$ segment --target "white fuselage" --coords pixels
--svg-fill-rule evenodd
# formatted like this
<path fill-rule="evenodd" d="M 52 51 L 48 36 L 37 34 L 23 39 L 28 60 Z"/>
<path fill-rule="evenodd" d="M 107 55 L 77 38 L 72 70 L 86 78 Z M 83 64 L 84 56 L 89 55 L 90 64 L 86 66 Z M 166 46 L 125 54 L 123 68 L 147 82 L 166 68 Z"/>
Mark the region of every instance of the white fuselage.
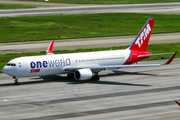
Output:
<path fill-rule="evenodd" d="M 52 75 L 64 73 L 67 73 L 67 71 L 63 70 L 67 67 L 77 67 L 84 68 L 82 67 L 90 68 L 94 66 L 98 66 L 115 65 L 123 65 L 128 59 L 130 55 L 131 51 L 127 49 L 128 50 L 114 50 L 106 51 L 94 52 L 74 53 L 66 54 L 48 55 L 36 56 L 24 57 L 20 57 L 12 60 L 8 62 L 8 63 L 3 69 L 6 73 L 12 76 L 24 77 L 24 76 L 28 77 L 29 76 L 37 76 Z M 11 66 L 13 65 L 6 66 L 9 64 L 15 64 L 15 66 Z M 5 70 L 8 69 L 8 71 Z"/>

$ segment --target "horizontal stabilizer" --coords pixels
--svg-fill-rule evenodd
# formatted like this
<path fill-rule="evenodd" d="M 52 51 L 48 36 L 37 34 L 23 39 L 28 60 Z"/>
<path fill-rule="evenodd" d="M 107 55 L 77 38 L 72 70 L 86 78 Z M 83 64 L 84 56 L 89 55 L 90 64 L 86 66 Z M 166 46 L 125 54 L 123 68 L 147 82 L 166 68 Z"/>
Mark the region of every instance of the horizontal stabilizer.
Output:
<path fill-rule="evenodd" d="M 153 56 L 160 55 L 171 54 L 175 54 L 171 52 L 172 53 L 161 53 L 155 54 L 143 55 L 139 55 L 138 58 L 148 57 Z"/>

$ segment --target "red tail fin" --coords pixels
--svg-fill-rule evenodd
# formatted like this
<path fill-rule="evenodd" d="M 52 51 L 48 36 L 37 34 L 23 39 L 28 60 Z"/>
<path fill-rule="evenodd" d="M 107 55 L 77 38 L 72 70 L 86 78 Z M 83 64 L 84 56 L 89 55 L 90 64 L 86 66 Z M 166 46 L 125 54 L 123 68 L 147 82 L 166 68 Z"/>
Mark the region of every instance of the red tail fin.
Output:
<path fill-rule="evenodd" d="M 155 18 L 149 18 L 149 19 L 144 26 L 136 38 L 132 44 L 129 48 L 131 50 L 146 51 L 149 41 L 152 30 L 154 24 Z"/>

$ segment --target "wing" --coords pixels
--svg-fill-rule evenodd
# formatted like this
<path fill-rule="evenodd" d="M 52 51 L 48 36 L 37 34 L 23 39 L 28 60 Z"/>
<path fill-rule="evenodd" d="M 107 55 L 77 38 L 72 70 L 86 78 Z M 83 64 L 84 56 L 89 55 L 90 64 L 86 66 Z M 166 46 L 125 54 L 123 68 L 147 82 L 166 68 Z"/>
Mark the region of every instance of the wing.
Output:
<path fill-rule="evenodd" d="M 91 69 L 93 71 L 98 71 L 112 69 L 128 68 L 143 67 L 158 67 L 163 65 L 167 65 L 171 63 L 177 53 L 177 50 L 170 58 L 166 63 L 162 64 L 153 64 L 139 65 L 117 65 L 103 66 L 94 66 L 88 67 L 90 66 L 85 67 L 87 66 L 82 67 L 70 66 L 63 69 L 66 71 L 74 71 L 78 69 Z"/>

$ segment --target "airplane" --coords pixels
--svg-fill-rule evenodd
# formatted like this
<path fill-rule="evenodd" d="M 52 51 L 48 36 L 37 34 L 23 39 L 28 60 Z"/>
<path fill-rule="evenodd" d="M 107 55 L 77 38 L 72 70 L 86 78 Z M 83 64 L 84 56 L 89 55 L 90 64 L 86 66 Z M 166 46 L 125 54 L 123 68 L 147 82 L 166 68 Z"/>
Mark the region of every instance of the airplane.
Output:
<path fill-rule="evenodd" d="M 13 77 L 15 80 L 14 84 L 17 85 L 20 83 L 18 81 L 19 77 L 44 76 L 51 75 L 63 74 L 66 73 L 68 78 L 75 78 L 75 80 L 94 80 L 98 81 L 100 78 L 98 74 L 99 72 L 103 70 L 114 69 L 126 68 L 143 67 L 158 67 L 162 65 L 166 65 L 171 63 L 177 53 L 177 50 L 166 63 L 162 64 L 148 64 L 146 65 L 132 64 L 155 55 L 169 54 L 171 53 L 167 53 L 153 54 L 151 53 L 146 51 L 149 41 L 152 30 L 154 24 L 155 18 L 149 18 L 148 20 L 137 36 L 133 42 L 127 49 L 121 50 L 100 51 L 92 52 L 75 53 L 63 54 L 53 54 L 52 49 L 53 51 L 54 40 L 51 42 L 47 50 L 46 55 L 36 56 L 20 57 L 9 61 L 3 68 L 3 72 Z"/>

